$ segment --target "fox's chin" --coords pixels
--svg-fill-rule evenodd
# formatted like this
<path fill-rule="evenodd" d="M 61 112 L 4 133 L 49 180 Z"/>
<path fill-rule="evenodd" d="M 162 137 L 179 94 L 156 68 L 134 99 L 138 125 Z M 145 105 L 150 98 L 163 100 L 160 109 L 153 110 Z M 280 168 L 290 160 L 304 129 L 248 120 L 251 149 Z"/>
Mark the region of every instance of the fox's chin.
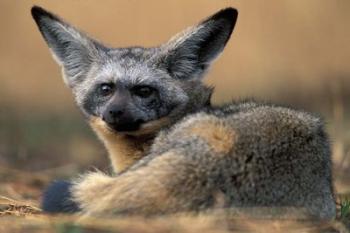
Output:
<path fill-rule="evenodd" d="M 143 123 L 143 121 L 134 121 L 136 122 L 131 122 L 122 124 L 110 125 L 106 124 L 109 128 L 117 133 L 131 132 L 138 131 Z"/>
<path fill-rule="evenodd" d="M 158 119 L 146 122 L 139 122 L 138 124 L 132 125 L 134 124 L 115 127 L 111 127 L 106 124 L 106 125 L 109 129 L 115 133 L 119 134 L 123 134 L 133 136 L 140 136 L 156 134 L 160 129 L 165 127 L 170 124 L 170 118 L 166 117 L 163 117 Z"/>

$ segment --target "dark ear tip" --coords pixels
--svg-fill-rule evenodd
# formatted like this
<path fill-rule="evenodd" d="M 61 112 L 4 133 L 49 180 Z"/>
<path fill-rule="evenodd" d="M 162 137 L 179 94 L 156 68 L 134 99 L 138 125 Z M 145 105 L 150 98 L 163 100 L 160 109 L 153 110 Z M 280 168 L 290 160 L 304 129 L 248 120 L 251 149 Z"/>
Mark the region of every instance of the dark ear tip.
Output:
<path fill-rule="evenodd" d="M 221 10 L 209 18 L 208 20 L 212 20 L 225 19 L 234 22 L 236 21 L 238 15 L 238 11 L 235 8 L 229 7 Z"/>
<path fill-rule="evenodd" d="M 34 19 L 38 19 L 41 15 L 45 14 L 47 12 L 42 8 L 40 7 L 35 5 L 35 7 L 34 5 L 31 9 L 31 13 Z"/>
<path fill-rule="evenodd" d="M 39 22 L 40 18 L 45 17 L 47 17 L 51 19 L 57 20 L 57 17 L 51 13 L 42 8 L 42 7 L 34 5 L 31 9 L 31 12 L 32 16 L 36 22 Z"/>

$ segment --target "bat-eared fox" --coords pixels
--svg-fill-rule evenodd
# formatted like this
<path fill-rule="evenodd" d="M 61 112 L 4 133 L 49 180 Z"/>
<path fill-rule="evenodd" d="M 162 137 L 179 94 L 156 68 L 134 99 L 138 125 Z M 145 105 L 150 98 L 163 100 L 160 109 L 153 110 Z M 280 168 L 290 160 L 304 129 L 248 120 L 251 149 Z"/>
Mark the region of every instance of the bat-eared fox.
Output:
<path fill-rule="evenodd" d="M 137 214 L 148 216 L 186 212 L 198 213 L 218 208 L 228 210 L 255 208 L 299 209 L 312 218 L 330 219 L 334 217 L 336 212 L 332 181 L 330 144 L 321 119 L 306 112 L 275 105 L 252 101 L 243 101 L 220 106 L 212 106 L 210 101 L 213 90 L 201 81 L 211 64 L 223 50 L 230 37 L 236 22 L 238 11 L 232 8 L 226 8 L 178 34 L 162 45 L 149 48 L 139 47 L 111 48 L 89 37 L 57 16 L 35 5 L 32 9 L 32 15 L 54 58 L 62 68 L 65 83 L 71 88 L 77 104 L 91 126 L 108 150 L 114 172 L 112 176 L 99 172 L 91 172 L 70 181 L 57 181 L 52 183 L 45 192 L 42 204 L 44 211 L 51 213 L 77 212 L 85 216 L 105 216 Z"/>

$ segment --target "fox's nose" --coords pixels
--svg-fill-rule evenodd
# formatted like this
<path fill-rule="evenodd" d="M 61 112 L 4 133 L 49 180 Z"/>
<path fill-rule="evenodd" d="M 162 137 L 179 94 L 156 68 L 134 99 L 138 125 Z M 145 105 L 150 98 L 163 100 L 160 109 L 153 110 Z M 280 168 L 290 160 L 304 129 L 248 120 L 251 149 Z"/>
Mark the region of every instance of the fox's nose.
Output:
<path fill-rule="evenodd" d="M 109 115 L 113 118 L 119 117 L 123 115 L 124 111 L 122 110 L 110 110 L 109 113 Z"/>
<path fill-rule="evenodd" d="M 105 122 L 109 124 L 113 124 L 117 123 L 119 118 L 121 118 L 124 114 L 125 111 L 123 107 L 119 106 L 112 106 L 105 110 L 102 116 L 102 118 Z"/>

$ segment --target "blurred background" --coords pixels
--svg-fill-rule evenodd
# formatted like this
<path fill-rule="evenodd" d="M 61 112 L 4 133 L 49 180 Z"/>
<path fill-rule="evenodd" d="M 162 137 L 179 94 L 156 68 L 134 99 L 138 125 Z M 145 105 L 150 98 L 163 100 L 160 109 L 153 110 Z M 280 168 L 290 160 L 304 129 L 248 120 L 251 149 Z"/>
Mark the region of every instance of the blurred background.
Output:
<path fill-rule="evenodd" d="M 45 174 L 52 177 L 67 177 L 75 175 L 79 172 L 96 167 L 103 170 L 109 169 L 106 151 L 89 128 L 75 105 L 70 91 L 63 83 L 60 70 L 52 58 L 46 45 L 30 15 L 30 7 L 35 4 L 54 12 L 93 37 L 115 47 L 121 47 L 137 45 L 152 46 L 162 43 L 178 32 L 225 7 L 232 6 L 239 10 L 239 16 L 234 33 L 223 54 L 213 66 L 207 77 L 206 82 L 216 87 L 214 102 L 219 103 L 249 97 L 285 104 L 317 113 L 324 117 L 332 140 L 336 185 L 337 192 L 350 192 L 350 121 L 349 115 L 350 91 L 350 0 L 321 1 L 315 0 L 302 1 L 288 0 L 281 1 L 271 0 L 230 0 L 149 0 L 145 1 L 133 0 L 62 0 L 58 1 L 0 0 L 0 175 L 19 174 Z"/>

